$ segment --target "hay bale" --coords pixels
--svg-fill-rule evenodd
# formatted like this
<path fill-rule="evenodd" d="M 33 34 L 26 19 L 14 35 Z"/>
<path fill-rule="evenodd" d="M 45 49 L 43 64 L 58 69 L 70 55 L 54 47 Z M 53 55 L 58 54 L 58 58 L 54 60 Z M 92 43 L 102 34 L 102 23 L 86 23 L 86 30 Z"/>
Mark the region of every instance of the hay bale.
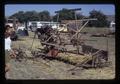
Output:
<path fill-rule="evenodd" d="M 79 63 L 80 64 L 84 62 L 84 61 L 88 61 L 92 60 L 92 56 L 87 56 L 79 55 L 68 53 L 67 54 L 59 53 L 60 54 L 56 57 L 63 60 L 67 60 L 66 61 L 71 63 L 78 64 Z"/>

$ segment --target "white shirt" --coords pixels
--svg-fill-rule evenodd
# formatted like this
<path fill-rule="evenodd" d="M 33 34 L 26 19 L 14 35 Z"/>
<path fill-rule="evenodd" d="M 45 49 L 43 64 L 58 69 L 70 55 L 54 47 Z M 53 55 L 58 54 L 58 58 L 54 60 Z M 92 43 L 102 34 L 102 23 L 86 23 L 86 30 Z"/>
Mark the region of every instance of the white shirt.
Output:
<path fill-rule="evenodd" d="M 11 50 L 11 41 L 10 37 L 6 37 L 8 38 L 5 38 L 5 50 Z"/>

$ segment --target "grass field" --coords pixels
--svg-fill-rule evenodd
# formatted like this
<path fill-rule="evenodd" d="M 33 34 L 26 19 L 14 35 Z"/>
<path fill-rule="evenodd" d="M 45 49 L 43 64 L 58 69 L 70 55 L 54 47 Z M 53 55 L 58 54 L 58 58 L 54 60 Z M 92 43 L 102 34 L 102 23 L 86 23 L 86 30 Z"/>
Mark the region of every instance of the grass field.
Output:
<path fill-rule="evenodd" d="M 95 48 L 107 50 L 107 46 L 106 43 L 108 39 L 108 44 L 109 60 L 113 63 L 108 67 L 93 69 L 94 68 L 81 70 L 78 67 L 77 70 L 70 72 L 67 71 L 67 70 L 72 68 L 75 66 L 68 64 L 66 64 L 62 62 L 55 60 L 47 62 L 47 61 L 40 58 L 36 59 L 36 61 L 29 59 L 25 62 L 18 62 L 13 59 L 12 59 L 10 63 L 11 63 L 11 70 L 9 74 L 11 76 L 8 78 L 13 79 L 114 79 L 115 77 L 115 38 L 113 37 L 105 38 L 107 37 L 89 37 L 83 36 L 87 38 L 87 39 L 91 39 L 96 40 L 98 41 L 86 41 L 86 45 L 87 44 L 94 46 Z M 28 37 L 20 37 L 19 40 L 13 42 L 12 47 L 15 48 L 22 47 L 28 51 L 28 53 L 31 47 L 34 35 L 34 33 L 30 32 Z M 95 34 L 96 33 L 103 33 L 108 32 L 108 28 L 84 28 L 82 32 L 86 31 L 87 32 L 91 34 L 91 33 Z M 34 43 L 32 49 L 37 50 L 37 48 L 42 47 L 40 43 L 39 39 L 36 38 L 34 41 Z M 73 73 L 75 74 L 72 74 Z"/>
<path fill-rule="evenodd" d="M 86 32 L 84 31 L 95 34 L 96 33 L 105 33 L 109 32 L 109 28 L 103 27 L 104 28 L 100 27 L 96 28 L 97 27 L 86 27 L 80 32 Z"/>

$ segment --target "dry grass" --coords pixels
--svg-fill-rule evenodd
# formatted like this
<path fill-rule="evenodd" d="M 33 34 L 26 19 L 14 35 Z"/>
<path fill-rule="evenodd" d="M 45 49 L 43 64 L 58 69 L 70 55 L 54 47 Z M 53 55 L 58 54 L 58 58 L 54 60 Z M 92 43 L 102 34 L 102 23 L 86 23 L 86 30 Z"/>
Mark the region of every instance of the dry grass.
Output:
<path fill-rule="evenodd" d="M 93 27 L 86 27 L 80 32 L 88 32 L 93 34 L 98 33 L 108 33 L 110 31 L 109 28 L 105 28 L 97 27 L 99 28 Z"/>
<path fill-rule="evenodd" d="M 11 64 L 10 79 L 114 79 L 115 75 L 115 38 L 108 38 L 109 42 L 109 57 L 111 62 L 112 60 L 112 65 L 108 67 L 97 69 L 87 69 L 81 70 L 78 68 L 74 71 L 70 72 L 66 71 L 74 67 L 73 65 L 67 64 L 64 63 L 56 60 L 51 61 L 47 61 L 40 58 L 36 59 L 36 61 L 30 60 L 25 61 L 27 62 L 15 62 L 13 58 L 13 60 L 11 60 Z M 15 41 L 13 42 L 12 47 L 15 48 L 22 47 L 29 51 L 29 50 L 31 47 L 34 35 L 33 33 L 29 32 L 30 36 L 28 37 L 23 37 L 19 39 L 21 40 Z M 88 44 L 92 45 L 97 48 L 107 49 L 106 48 L 106 38 L 102 37 L 98 38 L 88 38 L 91 39 L 95 39 L 99 41 L 95 42 L 87 41 Z M 36 49 L 40 47 L 42 47 L 39 40 L 37 39 L 35 39 L 34 42 L 32 49 Z M 94 32 L 99 31 L 94 29 Z M 90 30 L 88 29 L 87 31 L 89 32 Z M 91 32 L 93 32 L 92 29 Z M 74 75 L 71 74 L 74 73 Z M 102 31 L 105 29 L 101 30 Z M 106 28 L 105 30 L 107 30 Z"/>

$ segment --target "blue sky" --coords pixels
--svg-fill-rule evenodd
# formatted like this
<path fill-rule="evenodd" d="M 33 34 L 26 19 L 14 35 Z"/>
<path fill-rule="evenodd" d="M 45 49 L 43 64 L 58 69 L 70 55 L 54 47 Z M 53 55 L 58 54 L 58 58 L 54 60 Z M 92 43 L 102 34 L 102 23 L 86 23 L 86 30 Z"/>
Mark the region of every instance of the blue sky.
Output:
<path fill-rule="evenodd" d="M 111 4 L 9 4 L 5 5 L 5 16 L 9 16 L 19 11 L 33 11 L 34 10 L 39 12 L 45 10 L 49 11 L 51 15 L 55 15 L 55 13 L 54 12 L 62 9 L 63 8 L 71 9 L 74 8 L 82 8 L 81 12 L 82 12 L 83 15 L 88 16 L 90 11 L 93 10 L 93 9 L 102 11 L 104 14 L 109 15 L 115 15 L 115 6 Z"/>

